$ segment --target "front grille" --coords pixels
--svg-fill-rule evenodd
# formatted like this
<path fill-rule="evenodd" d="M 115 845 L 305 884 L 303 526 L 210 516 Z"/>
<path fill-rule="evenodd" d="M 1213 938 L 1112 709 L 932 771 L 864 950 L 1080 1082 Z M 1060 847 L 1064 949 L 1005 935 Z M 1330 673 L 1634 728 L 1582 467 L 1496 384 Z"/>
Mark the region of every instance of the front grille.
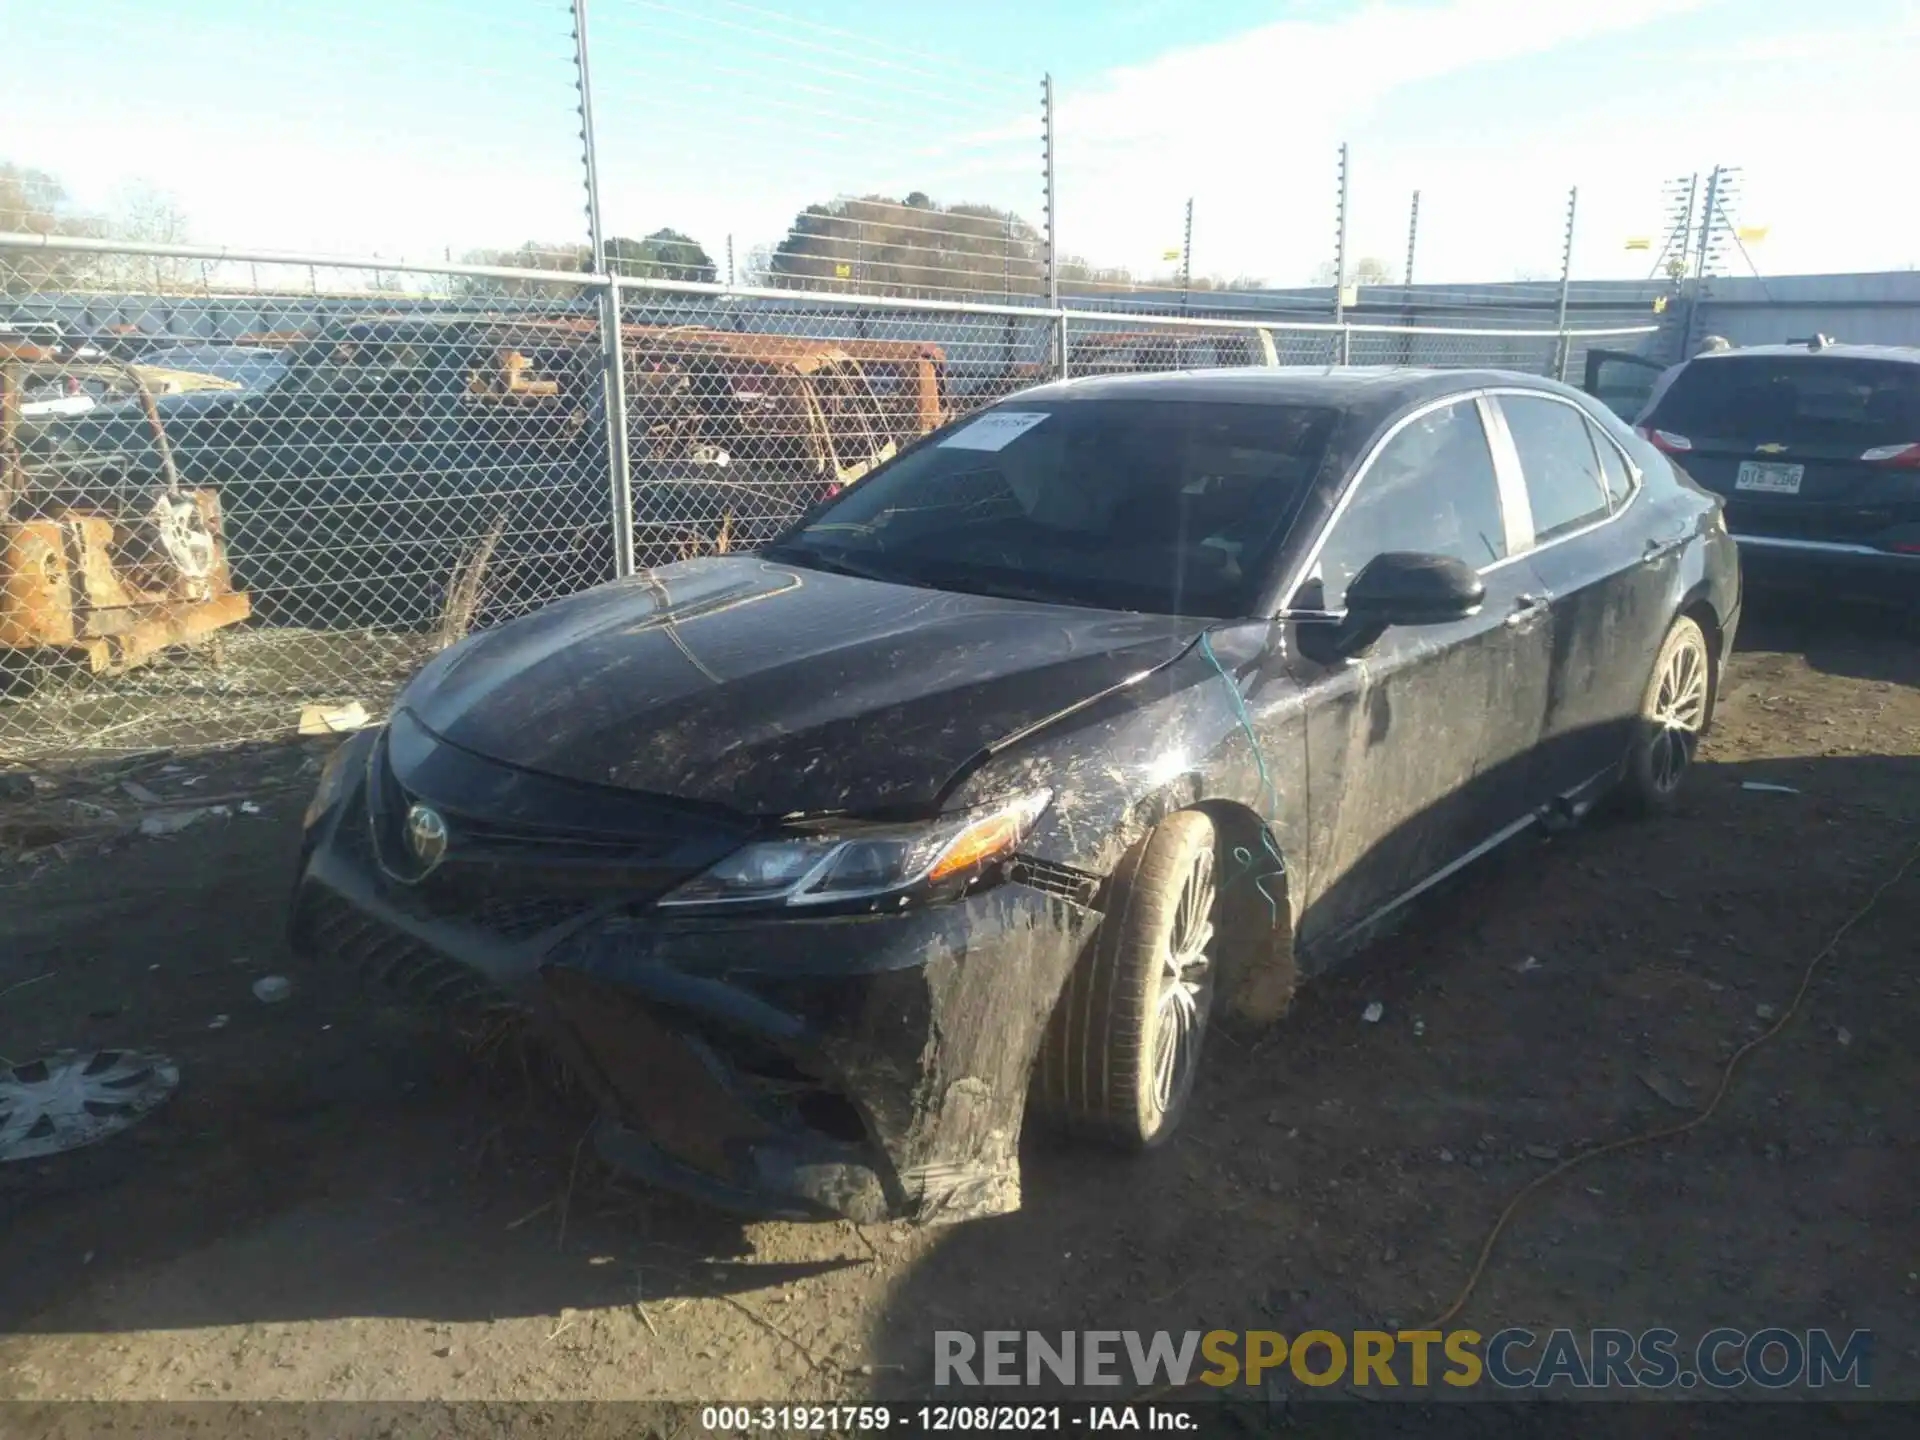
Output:
<path fill-rule="evenodd" d="M 391 841 L 381 844 L 372 833 L 375 823 L 366 812 L 357 810 L 342 817 L 335 841 L 344 856 L 369 872 L 383 872 L 389 881 L 382 892 L 394 906 L 419 919 L 464 925 L 513 941 L 525 940 L 584 915 L 593 905 L 592 895 L 560 894 L 526 886 L 530 874 L 536 879 L 538 872 L 521 867 L 471 866 L 452 864 L 409 884 L 394 875 L 392 867 L 381 862 Z"/>
<path fill-rule="evenodd" d="M 478 1010 L 512 1009 L 510 1001 L 475 971 L 434 952 L 407 935 L 376 920 L 330 892 L 314 886 L 303 898 L 293 926 L 297 945 L 315 955 L 353 968 L 364 980 L 398 990 L 414 1000 L 437 1007 Z"/>
<path fill-rule="evenodd" d="M 590 898 L 500 889 L 502 878 L 454 874 L 433 874 L 413 886 L 393 885 L 386 896 L 397 907 L 418 918 L 471 927 L 511 941 L 526 940 L 579 918 L 591 908 Z"/>
<path fill-rule="evenodd" d="M 558 929 L 581 918 L 610 898 L 652 900 L 684 876 L 657 864 L 672 847 L 671 838 L 659 834 L 628 837 L 586 837 L 501 824 L 461 813 L 445 813 L 450 836 L 448 857 L 437 868 L 422 874 L 405 839 L 405 816 L 417 798 L 399 783 L 382 748 L 373 759 L 367 812 L 343 820 L 341 843 L 358 859 L 381 872 L 389 882 L 383 891 L 392 903 L 416 918 L 466 926 L 516 943 Z"/>

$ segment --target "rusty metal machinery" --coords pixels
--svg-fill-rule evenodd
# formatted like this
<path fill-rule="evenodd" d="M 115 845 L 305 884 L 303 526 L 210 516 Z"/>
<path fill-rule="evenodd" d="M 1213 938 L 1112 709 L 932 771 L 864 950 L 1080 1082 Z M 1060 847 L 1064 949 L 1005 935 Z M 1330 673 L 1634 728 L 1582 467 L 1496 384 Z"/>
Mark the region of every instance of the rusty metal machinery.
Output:
<path fill-rule="evenodd" d="M 0 344 L 0 651 L 66 653 L 97 674 L 130 668 L 171 647 L 187 645 L 243 620 L 250 614 L 250 596 L 231 587 L 216 491 L 181 487 L 152 390 L 136 367 L 112 362 L 68 363 L 43 347 Z M 27 379 L 34 374 L 83 375 L 103 380 L 144 414 L 162 474 L 157 484 L 113 502 L 73 489 L 61 474 L 31 461 L 23 437 L 22 411 Z"/>

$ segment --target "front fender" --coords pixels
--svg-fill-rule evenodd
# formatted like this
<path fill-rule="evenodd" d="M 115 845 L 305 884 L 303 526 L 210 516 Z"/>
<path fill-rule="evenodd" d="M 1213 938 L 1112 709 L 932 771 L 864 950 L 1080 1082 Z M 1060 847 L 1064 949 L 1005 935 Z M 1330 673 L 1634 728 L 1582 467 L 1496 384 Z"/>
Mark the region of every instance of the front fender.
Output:
<path fill-rule="evenodd" d="M 1123 694 L 1064 720 L 992 759 L 970 776 L 955 797 L 959 804 L 981 803 L 993 796 L 1045 787 L 1055 798 L 1021 848 L 1023 855 L 1077 872 L 1097 887 L 1112 872 L 1122 856 L 1168 814 L 1187 809 L 1207 810 L 1219 832 L 1227 989 L 1240 1013 L 1263 1020 L 1284 1009 L 1292 987 L 1291 940 L 1296 914 L 1289 869 L 1306 854 L 1303 701 L 1263 623 L 1217 629 L 1185 655 Z"/>

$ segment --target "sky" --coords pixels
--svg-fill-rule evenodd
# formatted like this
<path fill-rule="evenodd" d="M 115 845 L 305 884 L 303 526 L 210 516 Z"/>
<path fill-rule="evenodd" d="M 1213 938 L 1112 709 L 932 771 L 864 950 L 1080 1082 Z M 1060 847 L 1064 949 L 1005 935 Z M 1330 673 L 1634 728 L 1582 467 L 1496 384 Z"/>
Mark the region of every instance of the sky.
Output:
<path fill-rule="evenodd" d="M 1465 281 L 1557 276 L 1570 187 L 1578 186 L 1573 273 L 1583 279 L 1643 277 L 1651 259 L 1625 242 L 1660 235 L 1663 182 L 1722 164 L 1742 167 L 1734 219 L 1766 231 L 1748 253 L 1762 274 L 1905 268 L 1920 262 L 1920 193 L 1902 162 L 1920 128 L 1920 6 L 1908 0 L 1217 0 L 1204 6 L 1172 0 L 589 0 L 592 81 L 606 231 L 633 235 L 672 225 L 716 255 L 778 240 L 797 210 L 842 194 L 928 192 L 1041 218 L 1040 76 L 1054 77 L 1059 248 L 1100 264 L 1161 273 L 1194 201 L 1193 271 L 1302 285 L 1332 256 L 1339 144 L 1350 145 L 1350 255 L 1404 261 L 1410 193 L 1422 192 L 1416 280 Z M 0 158 L 58 176 L 74 208 L 109 213 L 142 193 L 168 196 L 197 243 L 431 261 L 480 249 L 585 238 L 570 6 L 565 0 L 173 0 L 0 0 L 9 87 Z"/>

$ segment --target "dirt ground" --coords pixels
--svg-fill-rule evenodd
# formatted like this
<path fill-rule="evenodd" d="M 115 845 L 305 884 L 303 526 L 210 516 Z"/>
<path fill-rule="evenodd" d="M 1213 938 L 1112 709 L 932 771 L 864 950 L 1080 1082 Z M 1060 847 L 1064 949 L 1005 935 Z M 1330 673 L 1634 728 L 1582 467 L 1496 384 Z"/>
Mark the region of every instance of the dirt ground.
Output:
<path fill-rule="evenodd" d="M 1812 623 L 1782 604 L 1752 616 L 1687 805 L 1660 823 L 1597 820 L 1558 839 L 1521 842 L 1421 906 L 1404 929 L 1307 991 L 1291 1017 L 1257 1040 L 1215 1039 L 1193 1115 L 1175 1144 L 1137 1160 L 1029 1143 L 1024 1211 L 947 1230 L 738 1222 L 608 1175 L 579 1144 L 587 1117 L 517 1063 L 515 1047 L 402 1009 L 287 955 L 280 926 L 313 754 L 297 747 L 151 761 L 124 773 L 160 795 L 245 796 L 260 807 L 93 854 L 84 842 L 0 861 L 0 1052 L 18 1061 L 64 1048 L 153 1047 L 179 1061 L 179 1093 L 140 1125 L 89 1150 L 0 1168 L 0 1395 L 21 1398 L 847 1398 L 923 1391 L 936 1329 L 1394 1328 L 1432 1319 L 1462 1286 L 1489 1226 L 1514 1190 L 1582 1147 L 1680 1118 L 1707 1102 L 1727 1055 L 1788 1005 L 1808 963 L 1920 842 L 1920 644 L 1866 611 Z M 1690 1339 L 1716 1325 L 1874 1330 L 1876 1394 L 1920 1399 L 1919 1010 L 1920 863 L 1835 946 L 1790 1025 L 1743 1066 L 1718 1113 L 1689 1137 L 1597 1159 L 1532 1197 L 1501 1240 L 1460 1321 L 1477 1329 L 1669 1325 Z M 249 988 L 267 973 L 291 977 L 293 999 L 264 1006 Z"/>

